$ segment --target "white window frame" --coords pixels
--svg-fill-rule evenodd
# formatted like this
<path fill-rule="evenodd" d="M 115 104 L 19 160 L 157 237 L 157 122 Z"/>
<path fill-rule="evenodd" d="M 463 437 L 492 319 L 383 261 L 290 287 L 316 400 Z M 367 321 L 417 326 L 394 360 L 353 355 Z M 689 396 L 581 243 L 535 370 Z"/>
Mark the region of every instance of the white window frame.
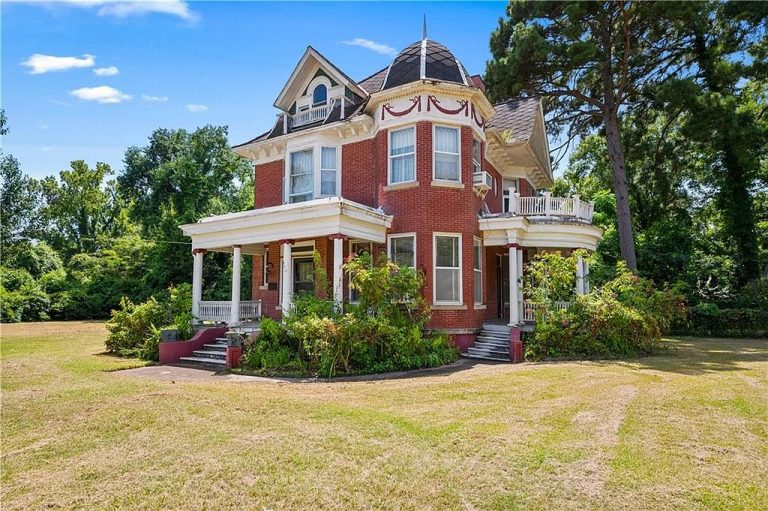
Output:
<path fill-rule="evenodd" d="M 290 199 L 292 195 L 298 195 L 291 193 L 291 154 L 310 150 L 312 151 L 313 173 L 313 188 L 311 200 L 335 196 L 341 196 L 342 174 L 341 164 L 342 160 L 342 145 L 334 143 L 324 143 L 324 141 L 315 142 L 291 147 L 286 150 L 284 177 L 284 191 L 283 204 L 291 204 Z M 336 150 L 336 195 L 324 195 L 320 193 L 322 188 L 322 147 L 328 148 L 332 148 Z"/>
<path fill-rule="evenodd" d="M 483 274 L 484 265 L 483 256 L 483 239 L 474 236 L 473 241 L 473 299 L 475 305 L 481 305 L 484 303 Z M 476 286 L 476 275 L 479 274 L 479 279 L 480 301 L 475 300 L 477 291 Z M 479 268 L 475 268 L 475 254 L 474 249 L 479 246 L 478 262 Z"/>
<path fill-rule="evenodd" d="M 432 277 L 433 299 L 433 304 L 438 305 L 463 305 L 463 268 L 462 233 L 438 232 L 433 232 L 432 260 L 433 266 Z M 447 269 L 456 270 L 456 267 L 438 267 L 436 262 L 437 258 L 437 251 L 436 242 L 438 237 L 452 237 L 458 239 L 458 254 L 459 292 L 458 301 L 452 301 L 438 300 L 436 295 L 437 289 L 437 279 L 436 277 L 438 269 Z"/>
<path fill-rule="evenodd" d="M 505 186 L 505 181 L 514 181 L 514 184 L 516 192 L 519 193 L 519 178 L 502 178 L 501 182 L 502 190 L 502 207 L 503 213 L 509 213 L 509 206 L 511 198 L 509 194 L 509 186 Z"/>
<path fill-rule="evenodd" d="M 472 166 L 473 174 L 478 173 L 483 171 L 483 166 L 482 162 L 483 158 L 483 144 L 480 139 L 473 135 L 472 160 Z M 475 160 L 474 155 L 474 145 L 476 143 L 480 146 L 479 155 L 480 160 Z M 477 170 L 474 169 L 477 168 Z"/>
<path fill-rule="evenodd" d="M 348 252 L 350 256 L 353 252 L 352 245 L 358 244 L 362 244 L 367 243 L 368 245 L 369 253 L 371 257 L 371 262 L 373 265 L 373 243 L 370 241 L 362 239 L 351 239 L 348 243 Z M 351 286 L 352 285 L 348 285 L 348 299 L 350 303 L 359 303 L 359 299 L 353 299 L 353 290 Z"/>
<path fill-rule="evenodd" d="M 330 87 L 324 83 L 320 82 L 322 83 L 315 84 L 310 93 L 311 108 L 328 105 L 330 92 Z M 325 100 L 321 103 L 315 103 L 314 98 L 315 91 L 319 86 L 324 86 L 326 91 L 325 96 L 326 96 Z"/>
<path fill-rule="evenodd" d="M 462 169 L 461 132 L 461 127 L 459 126 L 444 124 L 433 124 L 432 129 L 432 180 L 441 183 L 455 183 L 462 184 Z M 457 132 L 458 140 L 458 153 L 451 153 L 440 151 L 441 154 L 454 155 L 458 157 L 458 180 L 437 178 L 436 173 L 436 155 L 438 152 L 435 147 L 436 133 L 437 127 L 451 129 Z"/>
<path fill-rule="evenodd" d="M 340 171 L 340 146 L 321 144 L 319 147 L 319 169 L 317 179 L 319 183 L 318 188 L 319 193 L 317 195 L 318 198 L 326 197 L 339 196 L 341 195 L 340 190 L 340 181 L 339 177 Z M 330 171 L 332 170 L 335 172 L 335 194 L 322 194 L 322 175 L 323 171 Z M 335 169 L 327 169 L 322 168 L 322 153 L 323 149 L 333 149 L 335 152 Z"/>
<path fill-rule="evenodd" d="M 417 267 L 417 239 L 416 232 L 408 232 L 406 233 L 402 233 L 392 234 L 388 235 L 387 240 L 387 255 L 390 260 L 394 261 L 392 250 L 392 240 L 398 238 L 413 238 L 414 253 L 413 264 L 413 268 L 416 269 Z"/>
<path fill-rule="evenodd" d="M 387 160 L 388 164 L 387 181 L 387 185 L 399 185 L 399 184 L 416 182 L 418 177 L 417 156 L 417 132 L 415 124 L 410 124 L 388 129 L 388 139 L 387 150 L 388 156 Z M 394 156 L 394 158 L 400 158 L 412 154 L 414 162 L 414 174 L 413 179 L 409 180 L 394 182 L 392 180 L 392 160 L 393 156 L 391 155 L 392 143 L 392 133 L 409 129 L 413 131 L 413 153 L 406 153 Z"/>

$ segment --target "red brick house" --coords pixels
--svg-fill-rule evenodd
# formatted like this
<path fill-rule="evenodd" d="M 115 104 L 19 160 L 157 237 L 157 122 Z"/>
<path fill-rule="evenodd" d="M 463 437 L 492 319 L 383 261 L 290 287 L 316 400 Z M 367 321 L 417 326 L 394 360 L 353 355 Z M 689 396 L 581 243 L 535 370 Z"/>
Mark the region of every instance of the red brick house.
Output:
<path fill-rule="evenodd" d="M 385 252 L 396 262 L 418 268 L 427 276 L 424 293 L 433 310 L 430 328 L 446 331 L 468 355 L 506 359 L 519 346 L 519 332 L 533 317 L 519 287 L 525 262 L 541 250 L 594 249 L 603 232 L 591 223 L 593 205 L 576 197 L 556 198 L 543 191 L 553 183 L 543 110 L 538 98 L 526 98 L 491 104 L 479 75 L 470 75 L 457 58 L 443 45 L 425 38 L 405 48 L 390 65 L 359 81 L 354 80 L 309 46 L 274 103 L 278 115 L 270 130 L 232 149 L 255 164 L 254 210 L 206 218 L 181 228 L 192 239 L 194 259 L 193 306 L 196 317 L 228 321 L 231 325 L 261 314 L 276 318 L 289 309 L 294 292 L 313 290 L 312 250 L 318 250 L 333 282 L 333 298 L 341 303 L 355 298 L 342 271 L 343 259 L 355 251 Z M 201 302 L 203 255 L 208 251 L 234 253 L 233 302 Z M 253 257 L 252 301 L 240 301 L 239 264 L 242 253 Z M 579 288 L 585 288 L 586 268 L 582 265 Z"/>

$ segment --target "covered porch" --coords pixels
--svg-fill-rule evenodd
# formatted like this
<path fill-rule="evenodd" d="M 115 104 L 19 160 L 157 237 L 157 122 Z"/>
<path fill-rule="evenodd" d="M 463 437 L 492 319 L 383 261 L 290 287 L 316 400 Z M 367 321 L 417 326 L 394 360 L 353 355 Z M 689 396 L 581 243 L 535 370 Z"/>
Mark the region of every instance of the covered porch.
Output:
<path fill-rule="evenodd" d="M 192 314 L 197 320 L 228 324 L 230 328 L 238 329 L 260 319 L 266 308 L 262 299 L 241 300 L 241 267 L 243 255 L 255 256 L 267 266 L 267 246 L 279 247 L 278 270 L 279 279 L 272 290 L 277 296 L 277 308 L 282 314 L 291 310 L 293 294 L 301 290 L 306 265 L 310 262 L 315 245 L 313 239 L 330 239 L 326 256 L 330 266 L 333 300 L 341 304 L 344 298 L 343 262 L 345 240 L 363 240 L 377 244 L 385 243 L 387 229 L 391 226 L 392 217 L 375 209 L 337 196 L 309 201 L 204 218 L 196 223 L 181 226 L 183 233 L 192 238 L 193 270 L 193 297 Z M 232 292 L 230 301 L 202 301 L 202 279 L 203 257 L 208 251 L 233 253 Z M 303 268 L 299 263 L 305 261 Z"/>

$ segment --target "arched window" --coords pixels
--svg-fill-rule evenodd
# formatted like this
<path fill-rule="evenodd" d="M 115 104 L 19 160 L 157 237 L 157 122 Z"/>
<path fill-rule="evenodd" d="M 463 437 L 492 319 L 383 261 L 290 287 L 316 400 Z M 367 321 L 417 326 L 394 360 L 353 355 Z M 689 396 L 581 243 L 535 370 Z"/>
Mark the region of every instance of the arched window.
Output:
<path fill-rule="evenodd" d="M 327 87 L 323 84 L 319 84 L 321 85 L 316 86 L 313 92 L 313 106 L 317 106 L 326 104 L 327 100 Z"/>

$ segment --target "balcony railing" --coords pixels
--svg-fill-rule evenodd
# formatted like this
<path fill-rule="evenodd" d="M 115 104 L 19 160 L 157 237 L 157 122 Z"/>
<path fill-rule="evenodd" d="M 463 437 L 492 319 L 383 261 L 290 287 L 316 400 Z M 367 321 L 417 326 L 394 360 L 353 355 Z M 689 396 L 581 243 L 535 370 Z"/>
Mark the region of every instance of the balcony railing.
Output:
<path fill-rule="evenodd" d="M 331 103 L 314 107 L 288 116 L 288 129 L 293 128 L 319 121 L 325 120 L 328 116 L 331 108 Z"/>
<path fill-rule="evenodd" d="M 232 305 L 232 301 L 200 301 L 198 319 L 204 321 L 225 322 L 229 322 Z M 261 316 L 261 300 L 240 300 L 240 312 L 239 317 L 241 322 L 258 320 Z"/>
<path fill-rule="evenodd" d="M 510 196 L 512 199 L 510 202 L 509 213 L 524 216 L 546 216 L 569 217 L 587 222 L 591 222 L 594 211 L 594 203 L 581 200 L 578 194 L 570 197 L 553 197 L 546 191 L 542 196 L 528 197 L 520 197 L 519 194 L 514 192 L 514 188 L 510 188 Z"/>
<path fill-rule="evenodd" d="M 523 303 L 523 321 L 530 322 L 535 321 L 535 310 L 543 308 L 543 304 L 535 303 L 525 300 Z M 559 310 L 566 309 L 571 305 L 571 302 L 563 301 L 554 302 L 555 308 Z"/>

